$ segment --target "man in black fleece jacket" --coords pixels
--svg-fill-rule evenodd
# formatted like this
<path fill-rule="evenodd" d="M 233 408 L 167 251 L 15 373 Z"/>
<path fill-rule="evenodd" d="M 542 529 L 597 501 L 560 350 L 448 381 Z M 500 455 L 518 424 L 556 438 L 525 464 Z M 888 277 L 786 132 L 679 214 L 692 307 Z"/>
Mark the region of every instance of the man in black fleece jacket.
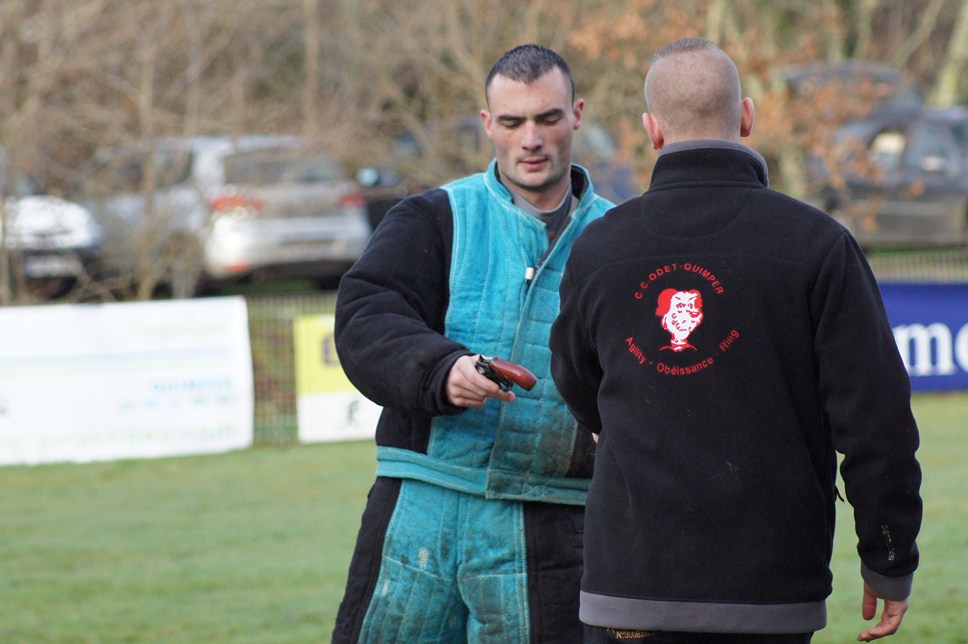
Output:
<path fill-rule="evenodd" d="M 915 542 L 921 519 L 918 430 L 910 409 L 910 387 L 874 277 L 852 235 L 824 213 L 768 188 L 765 161 L 740 141 L 753 126 L 754 104 L 742 96 L 737 68 L 726 54 L 705 39 L 684 39 L 668 46 L 655 55 L 646 79 L 644 125 L 658 154 L 650 190 L 589 225 L 575 244 L 560 287 L 561 312 L 551 331 L 552 371 L 555 382 L 581 426 L 600 438 L 586 511 L 585 560 L 580 613 L 592 641 L 699 642 L 807 642 L 825 623 L 835 516 L 837 451 L 844 455 L 840 471 L 854 514 L 864 587 L 863 618 L 873 619 L 880 599 L 885 609 L 878 624 L 857 636 L 864 642 L 895 633 L 902 620 L 919 558 Z"/>

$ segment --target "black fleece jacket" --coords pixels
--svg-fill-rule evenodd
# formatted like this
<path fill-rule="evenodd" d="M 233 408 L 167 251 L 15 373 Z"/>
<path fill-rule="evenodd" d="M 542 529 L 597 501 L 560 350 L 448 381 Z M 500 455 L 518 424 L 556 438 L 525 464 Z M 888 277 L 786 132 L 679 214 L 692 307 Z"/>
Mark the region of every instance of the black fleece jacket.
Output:
<path fill-rule="evenodd" d="M 575 245 L 561 284 L 562 309 L 551 334 L 553 379 L 582 426 L 600 435 L 586 517 L 582 620 L 604 627 L 782 633 L 817 630 L 825 624 L 824 599 L 830 594 L 837 452 L 844 454 L 841 473 L 854 514 L 864 577 L 874 588 L 897 600 L 908 595 L 918 556 L 915 540 L 921 522 L 920 469 L 915 457 L 919 434 L 910 409 L 910 386 L 873 276 L 863 254 L 847 231 L 824 213 L 768 188 L 762 158 L 742 146 L 711 142 L 665 150 L 657 161 L 650 190 L 589 225 Z"/>

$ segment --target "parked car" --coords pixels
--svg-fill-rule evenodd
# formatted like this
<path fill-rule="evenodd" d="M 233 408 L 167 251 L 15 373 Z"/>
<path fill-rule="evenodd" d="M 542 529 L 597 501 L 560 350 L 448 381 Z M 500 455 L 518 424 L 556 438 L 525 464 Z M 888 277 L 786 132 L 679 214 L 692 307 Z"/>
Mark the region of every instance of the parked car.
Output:
<path fill-rule="evenodd" d="M 244 279 L 264 279 L 294 276 L 330 283 L 359 257 L 371 233 L 361 192 L 334 157 L 296 137 L 251 135 L 236 138 L 220 137 L 169 138 L 109 148 L 98 153 L 85 175 L 84 195 L 106 230 L 105 257 L 117 274 L 142 274 L 147 265 L 176 296 L 190 296 L 205 286 L 220 285 Z"/>
<path fill-rule="evenodd" d="M 467 116 L 422 128 L 419 132 L 405 132 L 396 138 L 388 156 L 389 163 L 381 167 L 366 167 L 357 172 L 357 179 L 364 189 L 371 225 L 375 227 L 392 205 L 404 197 L 452 179 L 483 170 L 493 155 L 493 150 L 479 116 Z M 618 147 L 612 136 L 600 122 L 586 119 L 574 137 L 573 161 L 588 169 L 597 192 L 618 204 L 641 193 L 631 166 L 619 160 Z"/>
<path fill-rule="evenodd" d="M 859 110 L 866 114 L 883 110 L 916 109 L 921 107 L 923 99 L 920 89 L 900 71 L 882 63 L 859 59 L 849 59 L 835 62 L 820 61 L 786 67 L 781 72 L 782 79 L 792 96 L 824 104 L 848 112 Z"/>
<path fill-rule="evenodd" d="M 912 247 L 968 244 L 968 111 L 962 108 L 938 109 L 914 109 L 882 110 L 862 120 L 845 125 L 834 137 L 833 161 L 818 165 L 823 179 L 815 201 L 851 230 L 863 247 Z"/>
<path fill-rule="evenodd" d="M 29 291 L 36 296 L 51 298 L 67 294 L 81 276 L 93 276 L 96 272 L 98 253 L 102 238 L 102 230 L 89 210 L 80 205 L 55 196 L 41 194 L 34 182 L 25 175 L 12 170 L 7 164 L 4 154 L 0 150 L 0 190 L 5 227 L 0 225 L 0 240 L 4 245 L 14 273 L 22 276 Z"/>

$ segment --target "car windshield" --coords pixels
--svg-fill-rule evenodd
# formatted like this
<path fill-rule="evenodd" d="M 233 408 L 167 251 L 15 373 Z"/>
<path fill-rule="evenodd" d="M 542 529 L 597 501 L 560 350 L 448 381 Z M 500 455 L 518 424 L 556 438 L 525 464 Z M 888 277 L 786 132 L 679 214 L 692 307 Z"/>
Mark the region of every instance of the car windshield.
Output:
<path fill-rule="evenodd" d="M 261 186 L 282 183 L 310 183 L 340 181 L 344 178 L 343 170 L 335 160 L 319 153 L 312 153 L 290 149 L 266 149 L 235 153 L 225 159 L 226 183 L 237 185 L 252 185 Z"/>
<path fill-rule="evenodd" d="M 146 179 L 149 175 L 149 162 L 153 159 L 153 180 L 155 189 L 162 189 L 176 186 L 189 180 L 193 159 L 192 153 L 184 150 L 158 149 L 152 154 L 141 150 L 109 151 L 98 159 L 88 178 L 88 190 L 100 194 L 130 194 L 137 193 L 145 189 Z"/>

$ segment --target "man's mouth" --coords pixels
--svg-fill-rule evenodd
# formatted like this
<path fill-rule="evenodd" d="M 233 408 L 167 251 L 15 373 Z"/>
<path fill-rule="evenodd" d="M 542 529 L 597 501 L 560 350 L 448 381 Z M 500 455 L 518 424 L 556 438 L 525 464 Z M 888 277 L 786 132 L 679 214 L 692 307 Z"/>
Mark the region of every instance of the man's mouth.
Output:
<path fill-rule="evenodd" d="M 520 164 L 524 167 L 529 170 L 536 170 L 542 168 L 547 162 L 547 157 L 528 157 L 520 161 Z"/>

